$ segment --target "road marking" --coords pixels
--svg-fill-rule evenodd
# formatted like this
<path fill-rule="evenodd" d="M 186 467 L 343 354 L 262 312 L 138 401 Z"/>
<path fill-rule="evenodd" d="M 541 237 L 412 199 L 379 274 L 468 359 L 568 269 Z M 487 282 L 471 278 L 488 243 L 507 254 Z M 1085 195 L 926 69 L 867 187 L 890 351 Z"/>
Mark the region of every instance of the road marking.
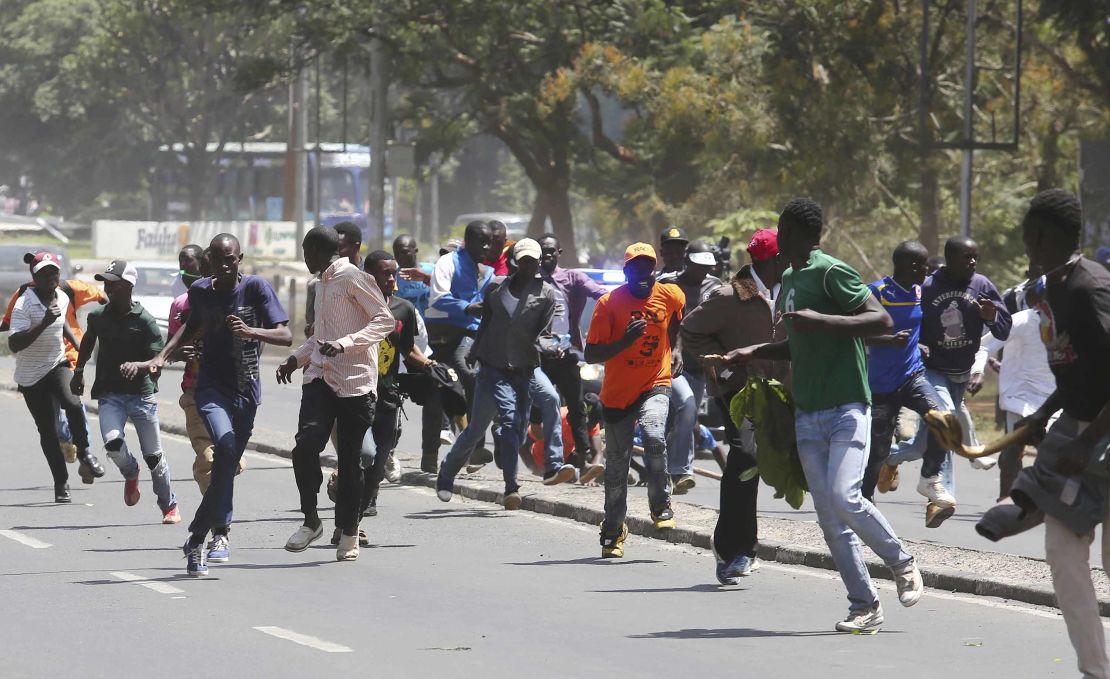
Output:
<path fill-rule="evenodd" d="M 110 575 L 124 581 L 131 582 L 163 594 L 183 594 L 185 591 L 163 582 L 152 581 L 142 576 L 128 572 L 111 572 Z"/>
<path fill-rule="evenodd" d="M 305 646 L 328 653 L 341 653 L 354 652 L 351 648 L 292 631 L 284 628 L 272 626 L 258 626 L 253 629 L 275 637 L 290 641 Z"/>
<path fill-rule="evenodd" d="M 23 534 L 13 530 L 0 530 L 0 535 L 35 549 L 43 549 L 51 547 L 52 545 Z"/>

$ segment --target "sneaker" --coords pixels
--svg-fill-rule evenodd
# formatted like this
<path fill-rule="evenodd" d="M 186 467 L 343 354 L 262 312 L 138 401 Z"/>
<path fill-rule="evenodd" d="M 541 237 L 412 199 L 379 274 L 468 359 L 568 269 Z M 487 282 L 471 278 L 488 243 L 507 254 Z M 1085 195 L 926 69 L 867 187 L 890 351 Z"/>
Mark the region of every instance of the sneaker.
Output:
<path fill-rule="evenodd" d="M 954 508 L 956 505 L 956 499 L 944 486 L 941 482 L 939 475 L 931 477 L 921 477 L 916 491 L 921 495 L 929 499 L 931 503 L 943 508 Z"/>
<path fill-rule="evenodd" d="M 100 463 L 95 456 L 87 451 L 82 452 L 78 450 L 77 457 L 80 461 L 79 469 L 78 471 L 83 483 L 88 484 L 92 484 L 96 478 L 102 478 L 105 474 L 104 468 Z"/>
<path fill-rule="evenodd" d="M 835 630 L 842 632 L 849 632 L 856 633 L 878 631 L 884 621 L 881 604 L 877 603 L 873 608 L 851 611 L 846 619 L 837 623 Z"/>
<path fill-rule="evenodd" d="M 440 441 L 442 445 L 446 445 L 448 446 L 453 444 L 455 439 L 454 435 L 450 429 L 443 429 L 440 433 Z"/>
<path fill-rule="evenodd" d="M 227 535 L 214 535 L 212 540 L 208 543 L 207 561 L 217 563 L 223 563 L 230 561 L 230 555 L 229 540 Z"/>
<path fill-rule="evenodd" d="M 285 550 L 292 552 L 304 552 L 311 544 L 322 536 L 323 530 L 322 525 L 318 525 L 314 528 L 303 525 L 297 528 L 293 535 L 289 538 L 285 544 Z"/>
<path fill-rule="evenodd" d="M 954 514 L 955 510 L 955 506 L 943 507 L 933 502 L 928 502 L 926 509 L 926 518 L 925 525 L 929 528 L 937 528 L 946 520 Z"/>
<path fill-rule="evenodd" d="M 338 498 L 338 470 L 333 470 L 329 476 L 326 487 L 328 499 L 332 502 L 337 504 Z"/>
<path fill-rule="evenodd" d="M 989 470 L 995 467 L 998 463 L 998 458 L 992 455 L 983 457 L 975 458 L 970 460 L 972 467 L 981 470 Z"/>
<path fill-rule="evenodd" d="M 629 533 L 626 525 L 622 523 L 621 533 L 616 537 L 607 538 L 603 536 L 601 539 L 602 551 L 602 558 L 623 558 L 624 554 L 624 545 Z"/>
<path fill-rule="evenodd" d="M 603 476 L 605 469 L 604 465 L 600 464 L 594 464 L 592 465 L 588 465 L 582 472 L 579 479 L 580 484 L 585 485 L 590 483 Z"/>
<path fill-rule="evenodd" d="M 378 514 L 378 510 L 375 504 L 370 504 L 362 513 L 362 517 L 376 517 Z"/>
<path fill-rule="evenodd" d="M 759 569 L 759 563 L 757 557 L 750 557 L 746 555 L 739 555 L 728 564 L 726 571 L 726 575 L 731 578 L 737 578 L 750 576 Z"/>
<path fill-rule="evenodd" d="M 471 455 L 466 466 L 467 473 L 475 473 L 481 469 L 489 463 L 494 461 L 494 454 L 486 448 L 482 448 L 474 451 Z"/>
<path fill-rule="evenodd" d="M 162 523 L 166 525 L 178 524 L 182 519 L 176 504 L 163 511 L 163 516 Z"/>
<path fill-rule="evenodd" d="M 674 475 L 672 478 L 672 494 L 677 495 L 682 495 L 687 493 L 696 486 L 696 480 L 692 475 L 686 474 Z"/>
<path fill-rule="evenodd" d="M 672 509 L 668 507 L 658 514 L 652 513 L 652 521 L 656 530 L 664 530 L 673 529 L 676 527 L 676 523 Z"/>
<path fill-rule="evenodd" d="M 68 483 L 65 483 L 55 486 L 55 503 L 71 503 L 72 500 Z"/>
<path fill-rule="evenodd" d="M 361 527 L 358 532 L 358 542 L 361 547 L 369 547 L 370 545 L 367 533 Z M 342 529 L 336 528 L 333 532 L 330 542 L 331 545 L 335 546 L 339 545 L 342 535 Z"/>
<path fill-rule="evenodd" d="M 578 475 L 577 469 L 568 464 L 564 464 L 558 470 L 545 473 L 543 479 L 543 484 L 547 486 L 551 486 L 569 482 L 574 482 Z"/>
<path fill-rule="evenodd" d="M 422 455 L 421 462 L 421 471 L 425 473 L 434 474 L 438 474 L 438 454 L 432 455 Z"/>
<path fill-rule="evenodd" d="M 726 561 L 717 550 L 715 544 L 713 537 L 711 535 L 710 540 L 710 547 L 716 562 L 716 576 L 719 583 L 724 586 L 731 586 L 739 584 L 739 576 L 734 575 L 729 573 L 730 562 Z"/>
<path fill-rule="evenodd" d="M 915 564 L 912 562 L 906 566 L 893 572 L 900 603 L 905 607 L 910 607 L 917 603 L 923 593 L 923 582 L 919 571 Z"/>
<path fill-rule="evenodd" d="M 208 568 L 203 547 L 203 543 L 194 547 L 190 545 L 189 539 L 187 539 L 183 547 L 184 554 L 187 559 L 187 574 L 190 576 L 199 577 L 208 575 Z"/>
<path fill-rule="evenodd" d="M 439 500 L 443 502 L 450 502 L 453 497 L 453 491 L 444 489 L 439 489 L 436 493 Z"/>
<path fill-rule="evenodd" d="M 359 553 L 359 536 L 349 536 L 341 534 L 338 543 L 336 554 L 337 561 L 352 561 L 357 560 Z"/>
<path fill-rule="evenodd" d="M 394 453 L 391 452 L 385 463 L 385 478 L 391 483 L 396 484 L 400 482 L 402 472 L 402 468 Z"/>
<path fill-rule="evenodd" d="M 124 486 L 124 501 L 127 506 L 133 506 L 138 503 L 140 496 L 140 491 L 137 478 L 133 479 L 125 479 Z"/>
<path fill-rule="evenodd" d="M 522 504 L 522 498 L 518 490 L 514 490 L 504 496 L 504 500 L 503 502 L 505 510 L 519 510 Z"/>
<path fill-rule="evenodd" d="M 899 471 L 897 465 L 882 464 L 880 470 L 876 487 L 880 493 L 885 493 L 897 490 L 899 483 Z"/>
<path fill-rule="evenodd" d="M 70 442 L 60 442 L 61 449 L 66 463 L 69 464 L 76 462 L 77 458 L 77 450 L 75 445 Z"/>

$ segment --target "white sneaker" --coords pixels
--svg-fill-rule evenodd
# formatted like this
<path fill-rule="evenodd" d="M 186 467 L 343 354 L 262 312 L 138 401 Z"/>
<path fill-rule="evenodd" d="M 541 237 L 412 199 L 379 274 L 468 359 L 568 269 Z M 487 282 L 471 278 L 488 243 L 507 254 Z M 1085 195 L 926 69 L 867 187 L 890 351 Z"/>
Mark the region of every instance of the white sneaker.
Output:
<path fill-rule="evenodd" d="M 442 445 L 449 445 L 453 444 L 455 438 L 453 434 L 450 429 L 442 429 L 440 435 L 440 440 Z"/>
<path fill-rule="evenodd" d="M 385 477 L 390 483 L 397 484 L 401 478 L 401 465 L 397 460 L 394 453 L 391 452 L 385 463 Z"/>
<path fill-rule="evenodd" d="M 956 506 L 956 499 L 944 486 L 941 482 L 939 475 L 932 477 L 921 477 L 917 488 L 917 492 L 928 499 L 939 507 L 944 508 L 951 508 Z"/>
<path fill-rule="evenodd" d="M 982 470 L 989 470 L 995 467 L 998 463 L 998 457 L 993 455 L 973 459 L 969 461 L 974 468 Z"/>
<path fill-rule="evenodd" d="M 897 588 L 900 603 L 905 607 L 910 607 L 917 603 L 923 593 L 923 582 L 920 573 L 915 564 L 912 561 L 908 566 L 894 572 L 894 577 Z"/>
<path fill-rule="evenodd" d="M 437 490 L 437 498 L 443 502 L 450 502 L 453 497 L 453 492 L 448 490 Z"/>
<path fill-rule="evenodd" d="M 835 630 L 843 632 L 858 632 L 877 631 L 881 626 L 884 621 L 881 604 L 877 603 L 874 608 L 855 611 L 850 611 L 848 617 L 836 625 Z"/>
<path fill-rule="evenodd" d="M 322 536 L 322 524 L 314 529 L 303 525 L 299 527 L 295 532 L 287 541 L 285 545 L 286 550 L 292 552 L 303 552 L 316 540 Z"/>
<path fill-rule="evenodd" d="M 358 536 L 348 536 L 344 534 L 340 536 L 339 543 L 337 548 L 336 557 L 337 561 L 352 561 L 357 559 L 359 554 L 359 540 Z"/>

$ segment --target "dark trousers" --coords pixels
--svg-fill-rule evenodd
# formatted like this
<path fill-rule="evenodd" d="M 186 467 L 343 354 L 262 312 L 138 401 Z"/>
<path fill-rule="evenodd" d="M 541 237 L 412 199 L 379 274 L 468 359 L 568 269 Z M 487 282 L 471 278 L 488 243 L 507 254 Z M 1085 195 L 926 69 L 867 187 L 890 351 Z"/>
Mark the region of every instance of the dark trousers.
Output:
<path fill-rule="evenodd" d="M 400 396 L 384 395 L 376 401 L 374 418 L 369 437 L 365 437 L 362 448 L 361 465 L 364 476 L 364 484 L 360 509 L 360 513 L 376 503 L 381 482 L 384 476 L 384 465 L 397 444 L 400 433 L 399 421 L 400 409 Z"/>
<path fill-rule="evenodd" d="M 69 388 L 72 373 L 67 363 L 60 363 L 34 385 L 18 388 L 23 395 L 26 405 L 33 418 L 40 437 L 41 448 L 50 468 L 55 485 L 65 484 L 68 480 L 68 473 L 59 440 L 56 424 L 57 404 L 63 409 L 69 422 L 74 444 L 79 451 L 86 451 L 89 446 L 87 422 L 79 397 L 73 395 Z"/>
<path fill-rule="evenodd" d="M 363 440 L 367 431 L 372 425 L 375 399 L 373 394 L 350 397 L 339 397 L 321 378 L 303 385 L 298 428 L 292 459 L 303 512 L 308 516 L 316 513 L 319 489 L 323 479 L 320 464 L 320 455 L 329 440 L 333 427 L 337 434 L 338 498 L 335 511 L 335 527 L 348 531 L 356 529 L 359 523 L 363 481 L 363 473 L 360 462 Z"/>
<path fill-rule="evenodd" d="M 468 403 L 473 403 L 476 371 L 466 363 L 466 358 L 473 344 L 473 339 L 466 335 L 446 342 L 437 342 L 431 338 L 430 345 L 433 351 L 433 358 L 439 363 L 454 369 L 462 383 Z M 444 416 L 442 403 L 437 393 L 429 397 L 422 410 L 422 455 L 426 458 L 438 457 L 440 442 L 439 436 L 443 426 Z M 483 446 L 485 442 L 484 435 L 478 447 Z M 435 332 L 429 327 L 429 333 Z"/>
<path fill-rule="evenodd" d="M 872 399 L 871 441 L 868 461 L 862 484 L 862 493 L 865 498 L 873 502 L 873 497 L 881 467 L 889 456 L 895 429 L 897 417 L 902 408 L 906 407 L 923 416 L 930 410 L 939 409 L 939 398 L 934 387 L 928 382 L 923 371 L 908 378 L 896 391 L 884 394 L 873 394 Z M 921 426 L 925 426 L 923 419 Z"/>
<path fill-rule="evenodd" d="M 753 426 L 746 420 L 742 428 L 738 428 L 728 415 L 722 418 L 729 450 L 720 488 L 720 513 L 714 532 L 714 547 L 723 560 L 729 561 L 741 555 L 756 557 L 758 546 L 758 524 L 756 512 L 759 483 L 758 475 L 745 481 L 739 480 L 745 471 L 756 466 L 756 447 Z M 727 413 L 734 392 L 715 399 L 723 413 Z"/>
<path fill-rule="evenodd" d="M 580 467 L 590 460 L 592 452 L 590 447 L 583 395 L 582 381 L 577 358 L 574 354 L 569 353 L 558 359 L 542 359 L 541 369 L 549 377 L 568 409 L 567 419 L 572 432 L 575 453 L 574 460 Z"/>

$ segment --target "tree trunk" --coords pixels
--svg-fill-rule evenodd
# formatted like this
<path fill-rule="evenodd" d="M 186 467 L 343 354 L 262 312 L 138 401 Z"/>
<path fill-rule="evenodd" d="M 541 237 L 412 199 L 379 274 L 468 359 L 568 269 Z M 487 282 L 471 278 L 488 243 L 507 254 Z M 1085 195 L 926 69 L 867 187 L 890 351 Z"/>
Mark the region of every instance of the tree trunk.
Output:
<path fill-rule="evenodd" d="M 536 186 L 537 194 L 528 230 L 529 237 L 536 238 L 546 230 L 545 221 L 550 218 L 553 231 L 559 240 L 563 253 L 561 260 L 569 269 L 580 265 L 576 246 L 570 202 L 568 182 L 557 182 L 549 186 Z"/>
<path fill-rule="evenodd" d="M 939 172 L 935 163 L 927 158 L 922 158 L 923 165 L 921 195 L 921 222 L 919 240 L 928 250 L 933 255 L 939 254 L 939 236 L 941 228 L 940 220 L 939 187 Z"/>

